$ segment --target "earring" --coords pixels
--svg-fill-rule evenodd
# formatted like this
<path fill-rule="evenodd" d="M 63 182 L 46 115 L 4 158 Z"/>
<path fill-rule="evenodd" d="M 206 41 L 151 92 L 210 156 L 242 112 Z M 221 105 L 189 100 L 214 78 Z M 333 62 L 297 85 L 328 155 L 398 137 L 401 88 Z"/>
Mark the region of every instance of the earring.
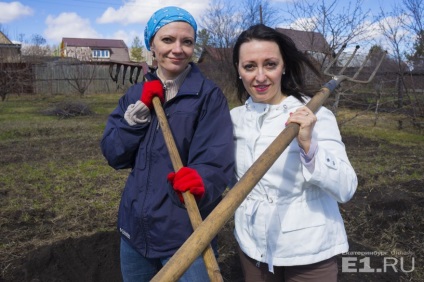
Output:
<path fill-rule="evenodd" d="M 283 70 L 283 75 L 285 75 L 285 70 Z"/>
<path fill-rule="evenodd" d="M 241 79 L 241 76 L 239 76 L 239 79 Z"/>

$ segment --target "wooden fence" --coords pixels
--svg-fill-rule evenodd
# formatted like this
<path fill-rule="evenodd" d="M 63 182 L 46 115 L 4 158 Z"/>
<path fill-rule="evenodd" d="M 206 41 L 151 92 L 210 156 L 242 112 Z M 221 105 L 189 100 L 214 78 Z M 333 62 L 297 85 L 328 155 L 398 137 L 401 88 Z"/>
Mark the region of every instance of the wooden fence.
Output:
<path fill-rule="evenodd" d="M 112 93 L 122 92 L 132 84 L 128 80 L 128 72 L 126 78 L 123 82 L 122 72 L 119 74 L 117 83 L 112 80 L 109 73 L 109 65 L 99 64 L 60 64 L 48 63 L 34 65 L 32 69 L 33 73 L 33 77 L 34 93 L 41 94 L 70 94 L 72 93 L 81 94 L 79 90 L 86 88 L 83 94 Z"/>
<path fill-rule="evenodd" d="M 129 69 L 124 80 L 123 78 L 123 71 L 119 71 L 118 82 L 114 82 L 110 76 L 109 71 L 109 64 L 89 63 L 85 63 L 70 61 L 61 61 L 55 60 L 55 61 L 32 64 L 28 63 L 22 64 L 2 64 L 8 67 L 1 68 L 4 72 L 10 70 L 15 73 L 18 68 L 21 74 L 23 71 L 21 65 L 25 65 L 25 80 L 21 78 L 17 79 L 18 84 L 26 85 L 26 87 L 21 87 L 15 86 L 11 93 L 19 92 L 19 94 L 30 93 L 51 95 L 60 94 L 80 94 L 83 89 L 85 94 L 110 93 L 123 93 L 131 84 L 129 81 Z M 381 84 L 383 88 L 396 90 L 400 79 L 396 73 L 380 71 L 377 75 L 372 83 L 361 87 L 371 89 Z M 215 72 L 206 64 L 199 64 L 205 75 L 215 81 L 222 89 L 227 90 L 231 89 L 227 85 L 233 86 L 233 79 L 223 75 L 221 70 Z M 414 92 L 423 93 L 424 89 L 424 73 L 405 73 L 403 77 L 405 81 L 405 85 L 408 90 Z M 360 79 L 366 79 L 370 74 L 364 73 L 364 77 L 357 77 Z M 347 73 L 357 71 L 353 69 L 346 71 Z M 217 72 L 221 80 L 215 78 Z M 8 65 L 16 65 L 16 67 L 12 67 Z M 115 68 L 112 73 L 115 74 Z"/>

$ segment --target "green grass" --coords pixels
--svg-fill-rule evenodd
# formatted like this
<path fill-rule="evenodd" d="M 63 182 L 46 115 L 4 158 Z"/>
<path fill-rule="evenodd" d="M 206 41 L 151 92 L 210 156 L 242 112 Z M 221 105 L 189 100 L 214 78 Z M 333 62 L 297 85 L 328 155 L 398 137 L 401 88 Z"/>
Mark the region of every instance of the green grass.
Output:
<path fill-rule="evenodd" d="M 345 109 L 338 113 L 337 119 L 342 123 L 341 132 L 345 134 L 360 136 L 374 140 L 383 140 L 392 144 L 404 146 L 421 146 L 424 142 L 424 134 L 412 126 L 407 117 L 397 114 L 379 113 L 375 122 L 376 117 L 373 113 L 369 112 L 356 116 L 356 112 L 351 110 Z M 400 120 L 404 121 L 403 129 L 399 129 L 398 122 Z M 343 121 L 349 121 L 344 125 Z"/>
<path fill-rule="evenodd" d="M 401 115 L 383 113 L 379 113 L 377 122 L 375 124 L 375 115 L 372 113 L 363 113 L 357 116 L 355 111 L 343 109 L 337 116 L 338 121 L 342 123 L 341 130 L 342 136 L 354 136 L 370 140 L 369 144 L 363 145 L 353 153 L 349 154 L 350 159 L 351 162 L 357 173 L 359 178 L 373 180 L 366 185 L 370 189 L 374 187 L 389 186 L 398 183 L 423 179 L 423 171 L 419 169 L 422 158 L 421 150 L 424 143 L 424 135 L 418 130 L 411 125 L 407 124 L 402 130 L 398 129 L 398 120 L 406 118 Z M 347 146 L 348 154 L 350 149 L 349 144 Z M 342 122 L 348 120 L 347 124 Z"/>
<path fill-rule="evenodd" d="M 54 223 L 52 230 L 58 237 L 79 234 L 82 227 L 87 233 L 100 229 L 109 229 L 115 226 L 117 207 L 127 171 L 116 172 L 108 166 L 100 151 L 99 143 L 108 114 L 114 109 L 121 94 L 114 95 L 94 95 L 81 98 L 62 96 L 10 96 L 8 100 L 0 104 L 0 149 L 2 153 L 0 176 L 0 191 L 8 196 L 0 198 L 1 211 L 0 224 L 5 232 L 16 232 L 22 228 L 26 230 L 22 235 L 31 234 L 33 240 L 37 239 L 37 228 L 43 229 L 43 224 L 38 227 L 39 222 L 44 222 L 44 228 L 47 228 L 46 223 Z M 90 105 L 95 114 L 90 116 L 86 116 L 64 119 L 41 114 L 47 107 L 68 99 L 80 100 Z M 9 229 L 5 214 L 14 217 L 18 226 L 10 225 L 18 230 Z M 34 232 L 27 230 L 24 224 L 34 226 Z M 2 246 L 7 249 L 13 245 L 6 244 Z M 58 219 L 66 225 L 58 224 Z M 92 224 L 93 219 L 96 223 Z"/>

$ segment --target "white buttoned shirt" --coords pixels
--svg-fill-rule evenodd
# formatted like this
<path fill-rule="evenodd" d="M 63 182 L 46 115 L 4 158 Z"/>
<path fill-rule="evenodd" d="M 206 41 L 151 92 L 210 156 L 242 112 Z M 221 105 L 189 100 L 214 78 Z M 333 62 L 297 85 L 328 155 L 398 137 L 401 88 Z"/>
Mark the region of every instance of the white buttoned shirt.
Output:
<path fill-rule="evenodd" d="M 338 202 L 342 203 L 351 199 L 357 187 L 357 176 L 348 159 L 334 114 L 322 106 L 316 114 L 317 120 L 313 130 L 311 153 L 304 155 L 295 138 L 291 143 L 257 184 L 235 212 L 235 237 L 244 253 L 259 262 L 268 263 L 269 269 L 273 273 L 273 266 L 287 266 L 312 264 L 348 251 L 348 244 L 343 221 L 338 208 Z M 255 103 L 249 98 L 245 105 L 234 108 L 231 113 L 233 123 L 236 152 L 236 179 L 240 179 L 243 175 L 285 127 L 289 114 L 304 105 L 293 96 L 289 96 L 278 105 Z"/>

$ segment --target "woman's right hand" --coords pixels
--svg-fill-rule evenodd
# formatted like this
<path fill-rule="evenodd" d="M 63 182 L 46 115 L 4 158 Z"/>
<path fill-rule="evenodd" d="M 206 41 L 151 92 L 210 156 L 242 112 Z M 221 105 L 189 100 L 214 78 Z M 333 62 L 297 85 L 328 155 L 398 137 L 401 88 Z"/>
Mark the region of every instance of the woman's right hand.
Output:
<path fill-rule="evenodd" d="M 156 96 L 161 100 L 161 103 L 164 103 L 164 92 L 162 83 L 158 80 L 153 80 L 151 81 L 147 81 L 143 84 L 143 88 L 142 93 L 140 99 L 151 111 L 153 107 L 152 99 Z"/>
<path fill-rule="evenodd" d="M 299 132 L 297 138 L 298 143 L 301 148 L 307 153 L 309 152 L 312 136 L 312 132 L 315 125 L 317 119 L 314 113 L 308 108 L 306 106 L 298 108 L 295 112 L 291 113 L 289 118 L 286 123 L 287 125 L 292 122 L 298 123 L 300 126 Z"/>

